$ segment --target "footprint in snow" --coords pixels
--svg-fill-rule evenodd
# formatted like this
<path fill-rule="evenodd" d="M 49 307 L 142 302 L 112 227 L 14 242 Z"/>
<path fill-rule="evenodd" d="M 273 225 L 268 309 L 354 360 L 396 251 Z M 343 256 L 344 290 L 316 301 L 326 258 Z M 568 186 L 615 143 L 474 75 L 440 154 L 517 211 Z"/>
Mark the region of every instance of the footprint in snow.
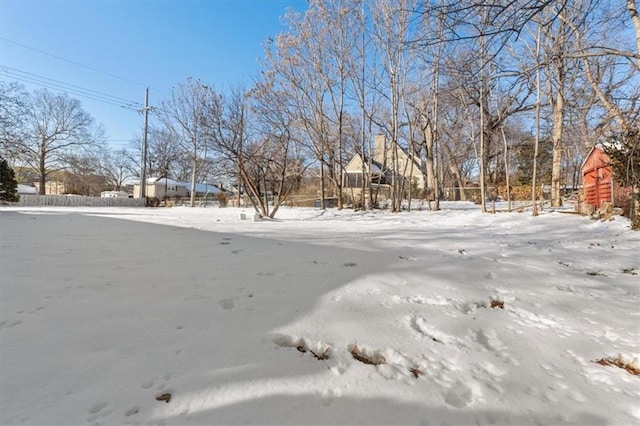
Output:
<path fill-rule="evenodd" d="M 4 321 L 0 322 L 0 329 L 5 328 L 9 328 L 14 327 L 18 325 L 22 324 L 22 320 L 15 320 L 17 321 L 10 322 Z"/>
<path fill-rule="evenodd" d="M 132 407 L 132 408 L 128 410 L 125 414 L 126 417 L 129 417 L 139 413 L 139 408 L 137 407 Z"/>
<path fill-rule="evenodd" d="M 88 411 L 88 414 L 96 414 L 103 410 L 108 404 L 108 402 L 100 402 L 92 405 Z"/>
<path fill-rule="evenodd" d="M 481 392 L 479 388 L 471 383 L 470 384 L 466 384 L 458 380 L 451 389 L 450 389 L 444 394 L 445 402 L 449 405 L 456 408 L 464 408 L 474 403 L 481 396 Z"/>
<path fill-rule="evenodd" d="M 224 310 L 230 310 L 234 308 L 235 306 L 235 304 L 234 299 L 230 298 L 226 298 L 219 300 L 218 303 Z"/>

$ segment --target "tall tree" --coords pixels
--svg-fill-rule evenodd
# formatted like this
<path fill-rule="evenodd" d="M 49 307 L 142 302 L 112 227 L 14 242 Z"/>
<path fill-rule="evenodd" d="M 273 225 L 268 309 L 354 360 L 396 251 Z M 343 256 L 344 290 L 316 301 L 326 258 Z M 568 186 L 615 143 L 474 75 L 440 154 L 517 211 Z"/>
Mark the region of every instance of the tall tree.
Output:
<path fill-rule="evenodd" d="M 207 123 L 210 119 L 209 114 L 221 114 L 222 108 L 222 99 L 212 88 L 197 80 L 189 78 L 186 83 L 178 85 L 172 92 L 171 96 L 163 101 L 159 110 L 161 120 L 166 128 L 178 142 L 181 151 L 189 160 L 191 164 L 190 206 L 195 207 L 196 185 L 205 167 L 209 164 L 208 159 L 211 152 L 211 140 L 207 128 Z"/>
<path fill-rule="evenodd" d="M 39 193 L 44 194 L 47 175 L 53 170 L 62 168 L 69 154 L 98 145 L 101 141 L 103 132 L 101 126 L 96 126 L 93 117 L 82 108 L 80 101 L 72 98 L 65 94 L 57 95 L 45 90 L 35 90 L 29 97 L 26 105 L 25 132 L 24 137 L 12 142 L 12 149 L 15 155 L 31 167 L 36 170 L 39 178 Z"/>
<path fill-rule="evenodd" d="M 106 176 L 102 174 L 100 162 L 100 151 L 93 151 L 74 153 L 69 153 L 64 160 L 65 164 L 65 171 L 60 175 L 64 176 L 65 186 L 65 191 L 68 193 L 87 196 L 99 196 L 102 191 L 109 188 Z"/>
<path fill-rule="evenodd" d="M 414 17 L 415 2 L 411 0 L 403 0 L 399 2 L 388 0 L 379 0 L 373 12 L 373 39 L 381 55 L 381 68 L 385 80 L 384 92 L 388 105 L 387 117 L 378 120 L 379 124 L 385 127 L 390 138 L 390 151 L 391 157 L 387 164 L 391 173 L 391 212 L 401 212 L 404 189 L 404 180 L 399 172 L 404 165 L 399 164 L 402 130 L 401 114 L 403 105 L 407 100 L 407 88 L 411 86 L 409 79 L 411 75 L 410 67 L 413 62 L 412 58 L 413 52 L 405 47 L 414 36 Z"/>
<path fill-rule="evenodd" d="M 344 157 L 347 140 L 353 137 L 346 133 L 349 129 L 348 102 L 355 75 L 353 38 L 355 32 L 363 30 L 358 26 L 359 13 L 358 2 L 347 0 L 312 0 L 304 15 L 291 12 L 287 15 L 288 32 L 281 34 L 267 46 L 265 62 L 267 80 L 280 80 L 287 86 L 296 111 L 298 124 L 306 134 L 310 150 L 319 163 L 320 179 L 321 205 L 324 209 L 325 191 L 325 179 L 331 183 L 338 201 L 338 206 L 342 207 L 342 196 Z"/>
<path fill-rule="evenodd" d="M 24 91 L 23 87 L 15 83 L 7 83 L 0 80 L 0 152 L 3 152 L 6 158 L 12 158 L 15 154 L 15 145 L 19 143 L 24 137 L 24 131 L 25 119 L 27 111 L 27 95 Z"/>
<path fill-rule="evenodd" d="M 17 192 L 17 183 L 15 178 L 15 174 L 13 170 L 9 165 L 7 161 L 0 155 L 0 201 L 16 202 L 19 201 L 19 196 Z"/>
<path fill-rule="evenodd" d="M 130 152 L 123 148 L 118 150 L 110 150 L 106 149 L 102 150 L 98 153 L 98 169 L 105 179 L 107 184 L 114 190 L 121 190 L 127 180 L 136 176 L 138 167 L 135 167 L 135 163 Z"/>

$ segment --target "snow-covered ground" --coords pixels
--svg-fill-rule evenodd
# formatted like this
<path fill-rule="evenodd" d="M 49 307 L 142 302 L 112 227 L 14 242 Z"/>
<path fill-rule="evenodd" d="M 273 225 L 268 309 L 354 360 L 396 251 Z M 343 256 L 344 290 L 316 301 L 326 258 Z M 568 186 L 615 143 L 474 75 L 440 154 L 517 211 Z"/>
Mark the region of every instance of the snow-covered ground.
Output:
<path fill-rule="evenodd" d="M 640 354 L 640 233 L 630 231 L 627 219 L 602 222 L 570 214 L 545 212 L 535 219 L 527 213 L 481 214 L 473 204 L 451 203 L 438 212 L 414 211 L 402 214 L 283 208 L 275 220 L 240 220 L 241 213 L 250 218 L 251 210 L 210 208 L 0 208 L 0 424 L 77 425 L 180 424 L 408 424 L 419 425 L 499 424 L 590 424 L 631 425 L 640 423 L 640 378 L 623 369 L 593 362 L 615 356 L 637 367 Z"/>

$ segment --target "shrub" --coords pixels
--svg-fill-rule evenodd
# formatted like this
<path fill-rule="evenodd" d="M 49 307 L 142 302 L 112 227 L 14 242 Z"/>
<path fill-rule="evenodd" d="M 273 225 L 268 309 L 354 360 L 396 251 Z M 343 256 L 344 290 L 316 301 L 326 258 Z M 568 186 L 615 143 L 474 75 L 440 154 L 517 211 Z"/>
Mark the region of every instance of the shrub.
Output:
<path fill-rule="evenodd" d="M 17 192 L 17 183 L 15 178 L 15 174 L 13 170 L 8 164 L 8 163 L 4 158 L 0 157 L 0 201 L 16 202 L 19 201 L 19 196 Z"/>
<path fill-rule="evenodd" d="M 216 198 L 219 204 L 219 207 L 227 207 L 229 199 L 229 195 L 226 193 L 222 192 L 218 192 L 216 195 Z"/>

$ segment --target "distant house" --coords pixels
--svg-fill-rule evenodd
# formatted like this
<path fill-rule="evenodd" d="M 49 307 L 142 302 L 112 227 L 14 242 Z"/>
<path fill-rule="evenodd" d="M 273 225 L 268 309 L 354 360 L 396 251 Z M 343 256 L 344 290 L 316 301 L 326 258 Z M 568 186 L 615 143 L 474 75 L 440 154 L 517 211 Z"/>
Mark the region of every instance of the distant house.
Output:
<path fill-rule="evenodd" d="M 183 198 L 190 197 L 191 191 L 191 183 L 178 181 L 165 178 L 161 178 L 151 177 L 146 180 L 146 196 L 157 198 L 161 200 L 166 197 L 171 198 L 181 197 Z M 204 197 L 212 197 L 221 192 L 227 192 L 219 186 L 211 184 L 201 183 L 197 183 L 195 190 L 195 197 L 201 198 Z M 140 198 L 140 182 L 133 183 L 133 198 Z"/>
<path fill-rule="evenodd" d="M 390 191 L 394 170 L 397 177 L 404 180 L 405 188 L 410 180 L 414 189 L 421 191 L 426 188 L 425 175 L 425 167 L 421 160 L 411 155 L 398 146 L 396 152 L 396 157 L 394 162 L 393 143 L 387 143 L 385 135 L 376 135 L 374 142 L 373 154 L 370 159 L 359 154 L 354 155 L 345 168 L 343 188 L 351 190 L 357 198 L 360 194 L 364 182 L 365 188 L 370 186 L 375 190 L 386 192 Z"/>
<path fill-rule="evenodd" d="M 62 195 L 67 193 L 67 190 L 65 182 L 56 180 L 45 181 L 45 188 L 44 193 L 47 195 Z M 35 182 L 34 187 L 36 188 L 36 192 L 39 193 L 40 182 Z"/>
<path fill-rule="evenodd" d="M 151 177 L 146 179 L 145 192 L 146 197 L 162 199 L 166 198 L 185 197 L 188 195 L 186 184 L 182 182 L 165 178 Z M 133 183 L 133 198 L 140 198 L 141 191 L 140 190 L 140 182 Z"/>

